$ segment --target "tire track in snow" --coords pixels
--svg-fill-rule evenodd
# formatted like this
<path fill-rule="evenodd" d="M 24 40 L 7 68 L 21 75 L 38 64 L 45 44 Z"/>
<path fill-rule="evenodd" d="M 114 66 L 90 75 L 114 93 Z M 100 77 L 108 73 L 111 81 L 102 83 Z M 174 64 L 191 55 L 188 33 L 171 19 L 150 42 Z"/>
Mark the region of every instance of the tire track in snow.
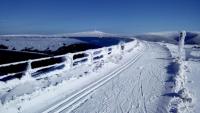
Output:
<path fill-rule="evenodd" d="M 125 64 L 108 75 L 99 80 L 92 84 L 88 86 L 74 94 L 60 102 L 53 106 L 52 106 L 48 109 L 42 112 L 45 113 L 50 113 L 52 112 L 57 113 L 62 112 L 66 112 L 73 110 L 73 106 L 75 106 L 80 103 L 77 102 L 85 101 L 84 99 L 85 97 L 96 89 L 104 84 L 110 80 L 124 70 L 136 61 L 148 50 L 148 46 L 146 45 L 144 50 L 139 53 L 136 55 L 135 56 L 135 57 Z M 71 110 L 69 109 L 72 108 Z"/>

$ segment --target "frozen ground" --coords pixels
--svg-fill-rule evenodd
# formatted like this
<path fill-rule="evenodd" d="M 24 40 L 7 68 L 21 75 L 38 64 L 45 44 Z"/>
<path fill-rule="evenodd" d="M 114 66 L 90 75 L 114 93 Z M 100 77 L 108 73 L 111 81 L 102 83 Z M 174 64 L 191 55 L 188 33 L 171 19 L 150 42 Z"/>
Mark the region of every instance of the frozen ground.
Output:
<path fill-rule="evenodd" d="M 200 101 L 199 77 L 200 73 L 199 69 L 200 63 L 198 59 L 191 59 L 188 61 L 184 61 L 183 56 L 184 54 L 177 53 L 178 47 L 172 44 L 160 43 L 141 42 L 137 47 L 130 51 L 112 56 L 103 61 L 94 63 L 93 65 L 82 65 L 81 67 L 75 68 L 65 72 L 34 81 L 19 85 L 11 90 L 7 90 L 2 88 L 0 90 L 0 112 L 3 113 L 11 112 L 16 113 L 18 112 L 23 113 L 32 112 L 30 113 L 39 112 L 75 112 L 82 113 L 104 112 L 108 113 L 115 112 L 123 113 L 121 112 L 139 113 L 144 112 L 155 113 L 166 112 L 179 113 L 188 112 L 197 113 L 200 109 L 199 103 Z"/>

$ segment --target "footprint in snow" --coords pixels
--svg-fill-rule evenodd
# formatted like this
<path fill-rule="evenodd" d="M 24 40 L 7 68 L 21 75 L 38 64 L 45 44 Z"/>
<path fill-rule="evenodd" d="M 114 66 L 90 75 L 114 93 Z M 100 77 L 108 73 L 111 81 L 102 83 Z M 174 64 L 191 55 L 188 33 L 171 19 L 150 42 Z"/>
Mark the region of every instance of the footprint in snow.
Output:
<path fill-rule="evenodd" d="M 144 67 L 138 67 L 138 69 L 142 69 Z"/>

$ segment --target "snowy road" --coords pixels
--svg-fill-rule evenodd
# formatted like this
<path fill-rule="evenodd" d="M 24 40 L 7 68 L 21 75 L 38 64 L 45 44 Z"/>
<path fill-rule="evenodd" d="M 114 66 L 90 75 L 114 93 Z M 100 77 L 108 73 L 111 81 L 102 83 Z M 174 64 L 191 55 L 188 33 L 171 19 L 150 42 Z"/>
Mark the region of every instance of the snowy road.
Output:
<path fill-rule="evenodd" d="M 83 113 L 83 112 L 87 113 L 92 112 L 90 113 L 97 112 L 104 112 L 108 113 L 113 112 L 125 113 L 129 112 L 133 113 L 148 112 L 167 112 L 168 110 L 167 106 L 170 98 L 170 92 L 171 88 L 170 87 L 171 83 L 167 82 L 169 78 L 174 75 L 173 69 L 171 65 L 172 63 L 172 59 L 168 50 L 160 45 L 153 43 L 145 43 L 146 47 L 142 50 L 136 55 L 127 63 L 103 78 L 90 85 L 67 98 L 48 109 L 44 112 L 78 112 Z"/>

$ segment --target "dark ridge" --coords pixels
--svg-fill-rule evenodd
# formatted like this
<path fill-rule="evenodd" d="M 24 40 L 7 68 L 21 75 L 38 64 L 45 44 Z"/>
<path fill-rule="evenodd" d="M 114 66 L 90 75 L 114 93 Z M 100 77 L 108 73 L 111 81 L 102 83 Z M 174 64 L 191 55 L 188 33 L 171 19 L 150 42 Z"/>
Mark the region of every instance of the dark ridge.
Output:
<path fill-rule="evenodd" d="M 118 44 L 120 41 L 127 42 L 133 41 L 134 39 L 129 38 L 115 37 L 100 37 L 102 38 L 96 37 L 83 37 L 85 38 L 81 37 L 67 37 L 70 38 L 77 39 L 88 43 L 91 44 L 103 47 L 108 47 L 109 46 Z"/>
<path fill-rule="evenodd" d="M 8 49 L 8 47 L 4 45 L 1 44 L 0 47 L 0 49 Z"/>
<path fill-rule="evenodd" d="M 83 51 L 90 49 L 95 49 L 100 48 L 102 47 L 97 45 L 85 43 L 81 43 L 79 44 L 74 44 L 67 46 L 63 46 L 58 49 L 54 52 L 54 55 L 60 55 L 68 53 L 73 53 Z"/>
<path fill-rule="evenodd" d="M 95 49 L 100 48 L 103 46 L 93 45 L 95 44 L 84 43 L 80 43 L 78 44 L 73 44 L 66 46 L 66 44 L 63 44 L 63 46 L 59 48 L 55 51 L 52 51 L 47 48 L 46 50 L 42 51 L 35 49 L 36 50 L 32 50 L 32 48 L 26 48 L 20 51 L 36 52 L 39 53 L 43 53 L 51 55 L 61 55 L 69 53 L 73 53 L 83 51 L 90 49 Z"/>
<path fill-rule="evenodd" d="M 193 38 L 186 41 L 186 44 L 200 44 L 200 35 L 198 36 L 197 36 Z"/>
<path fill-rule="evenodd" d="M 197 36 L 198 36 L 197 33 L 186 32 L 185 42 Z"/>
<path fill-rule="evenodd" d="M 178 44 L 178 42 L 176 40 L 162 36 L 158 35 L 146 34 L 142 35 L 136 35 L 135 37 L 141 40 L 143 40 L 153 42 L 162 42 L 174 44 Z"/>

